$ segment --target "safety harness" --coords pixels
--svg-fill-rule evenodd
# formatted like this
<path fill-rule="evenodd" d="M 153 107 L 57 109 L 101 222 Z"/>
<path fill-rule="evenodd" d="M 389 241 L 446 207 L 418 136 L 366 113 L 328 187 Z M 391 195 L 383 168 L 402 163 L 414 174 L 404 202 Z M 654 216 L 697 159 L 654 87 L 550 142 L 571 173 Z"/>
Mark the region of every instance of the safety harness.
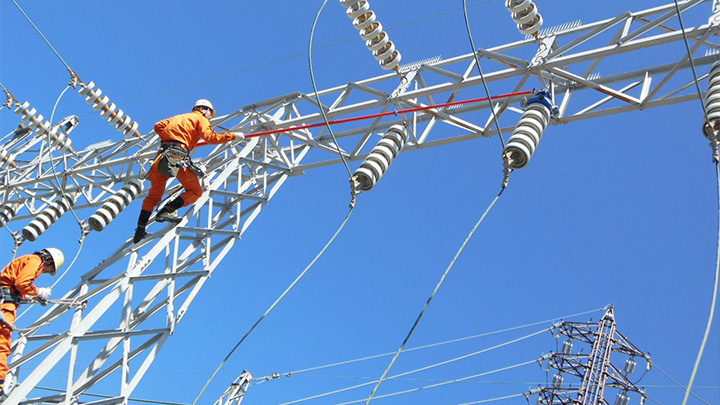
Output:
<path fill-rule="evenodd" d="M 192 162 L 190 155 L 183 142 L 172 140 L 163 140 L 157 156 L 153 164 L 159 161 L 157 168 L 160 173 L 168 177 L 176 177 L 179 169 L 189 169 L 194 172 L 197 176 L 201 178 L 205 176 L 204 172 Z"/>
<path fill-rule="evenodd" d="M 12 288 L 4 285 L 0 287 L 0 305 L 6 302 L 10 302 L 19 305 L 22 301 L 19 293 Z M 7 322 L 2 314 L 0 314 L 0 324 L 6 325 L 11 331 L 15 330 L 16 328 L 14 324 Z"/>

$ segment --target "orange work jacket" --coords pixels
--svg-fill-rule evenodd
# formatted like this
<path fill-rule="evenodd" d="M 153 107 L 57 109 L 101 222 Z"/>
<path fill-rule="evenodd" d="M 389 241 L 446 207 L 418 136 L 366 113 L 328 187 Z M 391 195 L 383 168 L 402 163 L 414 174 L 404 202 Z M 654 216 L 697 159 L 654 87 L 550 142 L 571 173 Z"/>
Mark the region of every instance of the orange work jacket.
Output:
<path fill-rule="evenodd" d="M 234 135 L 230 132 L 219 133 L 213 130 L 209 120 L 198 111 L 194 111 L 189 113 L 179 115 L 162 120 L 155 124 L 154 128 L 156 133 L 162 140 L 177 141 L 183 143 L 189 152 L 194 148 L 200 139 L 204 139 L 209 144 L 219 144 L 228 142 L 234 140 Z"/>
<path fill-rule="evenodd" d="M 20 294 L 20 298 L 24 298 L 28 295 L 37 295 L 39 289 L 34 285 L 34 281 L 42 274 L 43 266 L 41 258 L 36 254 L 22 256 L 13 260 L 4 268 L 0 274 L 0 285 L 10 287 Z"/>

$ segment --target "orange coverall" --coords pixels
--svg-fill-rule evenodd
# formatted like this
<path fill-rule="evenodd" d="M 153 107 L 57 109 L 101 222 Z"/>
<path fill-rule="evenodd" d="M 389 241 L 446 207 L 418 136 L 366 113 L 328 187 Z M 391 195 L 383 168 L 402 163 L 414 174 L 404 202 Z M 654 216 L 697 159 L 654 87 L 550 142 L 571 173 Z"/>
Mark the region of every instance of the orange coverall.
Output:
<path fill-rule="evenodd" d="M 0 274 L 0 285 L 7 287 L 19 294 L 20 298 L 24 298 L 28 295 L 38 295 L 38 288 L 34 285 L 34 281 L 39 277 L 43 270 L 43 261 L 38 255 L 32 254 L 22 256 L 13 260 L 4 268 Z M 11 335 L 12 331 L 8 325 L 4 323 L 0 323 L 0 381 L 4 379 L 9 370 L 7 359 L 11 352 Z M 17 304 L 13 302 L 3 302 L 0 306 L 0 310 L 5 321 L 10 324 L 14 325 L 16 314 Z"/>
<path fill-rule="evenodd" d="M 200 139 L 204 139 L 209 144 L 219 144 L 232 141 L 236 138 L 232 132 L 219 133 L 213 130 L 209 120 L 198 111 L 194 111 L 189 113 L 178 115 L 161 121 L 155 124 L 154 129 L 162 141 L 179 141 L 188 152 L 192 151 Z M 147 179 L 151 182 L 151 187 L 142 205 L 142 209 L 146 211 L 152 211 L 157 204 L 161 201 L 165 191 L 168 177 L 158 172 L 157 167 L 159 161 L 152 166 Z M 176 177 L 183 186 L 185 190 L 180 196 L 186 206 L 195 202 L 202 194 L 202 189 L 197 175 L 189 169 L 180 169 Z"/>

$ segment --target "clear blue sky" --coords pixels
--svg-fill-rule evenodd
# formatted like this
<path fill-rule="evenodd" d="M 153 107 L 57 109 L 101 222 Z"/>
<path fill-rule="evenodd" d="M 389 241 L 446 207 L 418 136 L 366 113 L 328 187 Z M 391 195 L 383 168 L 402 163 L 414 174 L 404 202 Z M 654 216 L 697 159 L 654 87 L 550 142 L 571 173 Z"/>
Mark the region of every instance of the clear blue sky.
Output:
<path fill-rule="evenodd" d="M 528 168 L 513 173 L 507 190 L 466 248 L 408 344 L 408 348 L 452 340 L 594 310 L 572 321 L 599 320 L 604 305 L 614 304 L 619 330 L 652 358 L 661 369 L 684 385 L 688 382 L 709 313 L 718 238 L 717 182 L 708 142 L 701 136 L 701 104 L 696 102 L 550 127 Z M 211 404 L 244 368 L 259 377 L 396 351 L 455 253 L 501 186 L 500 140 L 491 138 L 401 154 L 375 189 L 360 196 L 355 212 L 341 235 L 303 280 L 242 345 L 207 390 L 200 403 Z M 93 81 L 140 124 L 140 131 L 147 134 L 158 120 L 187 111 L 198 97 L 211 99 L 221 115 L 246 105 L 291 92 L 312 90 L 307 60 L 309 33 L 321 1 L 190 2 L 180 1 L 113 2 L 40 0 L 19 2 L 64 59 L 85 82 Z M 266 208 L 202 292 L 132 397 L 190 404 L 213 371 L 238 340 L 323 247 L 345 217 L 349 193 L 345 169 L 338 164 L 291 178 Z M 0 80 L 19 100 L 28 101 L 47 118 L 70 75 L 10 0 L 0 1 Z M 460 1 L 372 1 L 371 6 L 408 62 L 440 55 L 447 58 L 470 53 Z M 384 74 L 363 45 L 338 1 L 330 1 L 317 24 L 313 59 L 319 89 Z M 280 404 L 380 378 L 391 357 L 384 358 L 307 372 L 253 386 L 245 400 L 249 404 Z M 548 331 L 517 344 L 382 384 L 379 395 L 461 378 L 533 360 L 556 348 L 556 340 Z M 399 404 L 459 404 L 521 393 L 545 383 L 546 372 L 535 364 L 508 372 L 372 402 Z M 631 8 L 638 10 L 666 4 L 655 0 L 600 2 L 559 0 L 537 2 L 547 26 L 611 18 Z M 528 328 L 402 354 L 391 376 L 468 354 L 550 327 L 552 321 Z M 69 275 L 55 288 L 58 296 L 132 234 L 140 207 L 137 201 L 107 231 L 89 238 Z M 487 48 L 522 39 L 501 0 L 468 1 L 476 46 Z M 102 140 L 121 138 L 72 90 L 62 98 L 55 119 L 77 113 L 82 123 L 72 135 L 76 150 Z M 711 404 L 720 404 L 720 320 L 717 314 L 695 385 L 697 393 Z M 37 242 L 23 245 L 21 255 L 51 244 L 61 247 L 71 259 L 79 248 L 77 224 L 67 216 Z M 684 391 L 656 369 L 642 379 L 652 403 L 679 404 Z M 373 385 L 306 403 L 333 404 L 367 398 Z M 17 127 L 20 118 L 4 109 L 0 113 L 0 135 Z M 0 236 L 0 262 L 11 259 L 11 238 L 5 230 Z M 41 384 L 59 389 L 66 370 L 57 370 Z M 698 18 L 685 23 L 692 26 L 706 23 L 712 5 L 705 3 Z M 678 43 L 677 61 L 685 49 Z M 522 397 L 504 403 L 526 403 Z M 108 394 L 101 386 L 90 392 Z"/>

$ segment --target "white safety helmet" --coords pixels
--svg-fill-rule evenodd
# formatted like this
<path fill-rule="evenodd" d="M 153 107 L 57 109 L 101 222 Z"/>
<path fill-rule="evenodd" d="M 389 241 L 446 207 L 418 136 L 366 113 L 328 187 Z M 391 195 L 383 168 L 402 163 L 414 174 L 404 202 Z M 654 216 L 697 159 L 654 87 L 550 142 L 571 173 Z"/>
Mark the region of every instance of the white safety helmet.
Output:
<path fill-rule="evenodd" d="M 50 274 L 55 276 L 55 272 L 64 264 L 64 257 L 63 252 L 56 248 L 45 248 L 44 251 L 50 255 L 53 260 L 54 266 L 54 271 Z"/>
<path fill-rule="evenodd" d="M 205 99 L 200 99 L 196 101 L 194 106 L 193 109 L 197 107 L 206 107 L 210 109 L 211 111 L 211 116 L 214 117 L 216 112 L 212 104 L 209 100 Z"/>

